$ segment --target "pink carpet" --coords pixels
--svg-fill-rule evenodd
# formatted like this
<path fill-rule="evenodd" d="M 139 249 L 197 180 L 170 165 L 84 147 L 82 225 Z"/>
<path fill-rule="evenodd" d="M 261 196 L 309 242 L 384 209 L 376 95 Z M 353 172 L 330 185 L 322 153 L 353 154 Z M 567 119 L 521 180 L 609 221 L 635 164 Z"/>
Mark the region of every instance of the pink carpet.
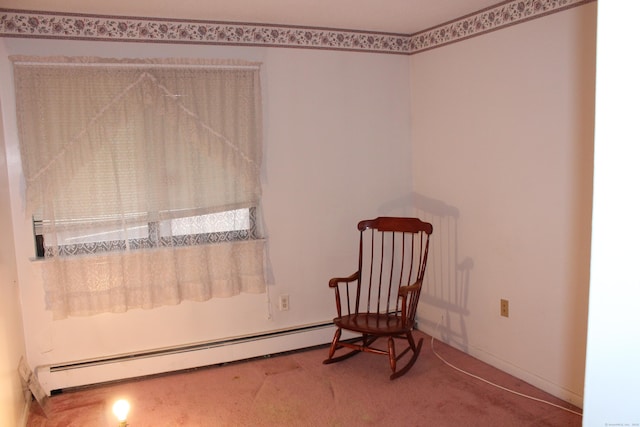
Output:
<path fill-rule="evenodd" d="M 217 426 L 523 426 L 581 426 L 581 416 L 506 392 L 463 374 L 446 365 L 432 352 L 430 337 L 418 332 L 417 337 L 425 337 L 421 355 L 412 370 L 404 376 L 393 381 L 389 380 L 390 371 L 385 357 L 368 354 L 360 354 L 348 360 L 330 365 L 322 365 L 328 351 L 326 347 L 150 378 L 66 391 L 48 399 L 44 415 L 34 402 L 28 427 L 61 427 L 71 426 L 94 427 L 119 425 L 111 412 L 111 405 L 117 398 L 126 397 L 132 406 L 128 422 L 129 427 Z M 435 350 L 450 363 L 503 386 L 580 412 L 579 408 L 574 407 L 436 340 Z"/>

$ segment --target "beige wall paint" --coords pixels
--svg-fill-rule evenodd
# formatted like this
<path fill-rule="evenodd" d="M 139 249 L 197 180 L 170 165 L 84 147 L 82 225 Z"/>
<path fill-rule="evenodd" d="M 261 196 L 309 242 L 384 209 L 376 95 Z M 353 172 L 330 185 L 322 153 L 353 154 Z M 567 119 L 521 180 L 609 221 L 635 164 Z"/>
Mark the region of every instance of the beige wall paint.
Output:
<path fill-rule="evenodd" d="M 9 168 L 13 224 L 17 240 L 17 261 L 21 284 L 28 356 L 32 366 L 42 366 L 130 352 L 180 345 L 329 321 L 335 316 L 334 298 L 327 285 L 329 277 L 351 273 L 356 270 L 357 240 L 357 220 L 378 215 L 386 202 L 411 190 L 408 58 L 392 55 L 275 48 L 222 47 L 4 39 L 6 53 L 0 60 L 0 94 L 7 109 L 7 153 L 18 159 L 18 147 L 15 135 L 15 115 L 9 54 L 48 55 L 98 55 L 108 57 L 196 57 L 241 58 L 263 62 L 264 124 L 263 204 L 267 238 L 270 281 L 267 295 L 246 295 L 200 303 L 183 303 L 177 306 L 54 321 L 45 309 L 38 262 L 29 261 L 33 252 L 30 224 L 23 211 L 20 162 Z M 290 311 L 277 311 L 277 298 L 281 293 L 290 295 Z M 122 365 L 111 368 L 112 379 L 127 375 Z M 156 367 L 159 371 L 173 369 L 170 364 Z M 324 342 L 330 341 L 333 331 L 328 328 Z M 66 384 L 44 384 L 55 389 Z M 146 366 L 156 362 L 147 358 Z"/>
<path fill-rule="evenodd" d="M 436 235 L 426 298 L 420 312 L 423 326 L 440 337 L 501 368 L 574 403 L 581 404 L 583 392 L 588 298 L 593 151 L 596 7 L 594 3 L 413 56 L 411 61 L 413 176 L 416 208 L 435 219 Z M 510 301 L 510 318 L 499 317 L 499 302 L 502 297 Z"/>
<path fill-rule="evenodd" d="M 0 409 L 0 426 L 19 426 L 25 422 L 24 418 L 26 413 L 27 403 L 18 371 L 18 365 L 21 357 L 26 355 L 18 286 L 18 281 L 11 216 L 9 188 L 5 150 L 3 126 L 3 103 L 0 99 L 0 235 L 2 239 L 0 246 Z M 0 53 L 4 51 L 0 46 Z"/>

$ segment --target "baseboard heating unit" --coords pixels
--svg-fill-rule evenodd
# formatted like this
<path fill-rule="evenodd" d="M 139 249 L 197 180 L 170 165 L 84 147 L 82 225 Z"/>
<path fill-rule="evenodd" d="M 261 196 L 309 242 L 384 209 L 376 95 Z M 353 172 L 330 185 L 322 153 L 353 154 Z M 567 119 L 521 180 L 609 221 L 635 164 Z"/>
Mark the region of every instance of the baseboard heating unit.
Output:
<path fill-rule="evenodd" d="M 313 324 L 249 335 L 233 337 L 172 347 L 162 348 L 85 360 L 36 367 L 35 371 L 40 384 L 48 395 L 53 391 L 140 377 L 237 361 L 311 347 L 330 343 L 335 329 L 332 321 Z"/>

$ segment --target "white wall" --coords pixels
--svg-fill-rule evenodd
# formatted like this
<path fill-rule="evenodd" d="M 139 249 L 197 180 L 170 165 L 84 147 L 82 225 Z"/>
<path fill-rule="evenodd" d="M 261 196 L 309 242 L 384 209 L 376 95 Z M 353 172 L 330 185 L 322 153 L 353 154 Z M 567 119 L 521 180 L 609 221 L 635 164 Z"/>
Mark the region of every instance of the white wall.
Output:
<path fill-rule="evenodd" d="M 588 299 L 592 178 L 596 3 L 583 6 L 413 56 L 411 62 L 412 120 L 414 202 L 417 210 L 434 218 L 435 240 L 426 299 L 420 310 L 421 326 L 432 332 L 444 318 L 435 335 L 494 365 L 560 397 L 582 405 Z M 510 317 L 500 317 L 499 301 L 503 298 L 510 301 Z"/>
<path fill-rule="evenodd" d="M 358 220 L 378 215 L 387 201 L 409 192 L 411 187 L 408 58 L 390 55 L 275 48 L 242 48 L 147 44 L 3 39 L 5 53 L 0 58 L 0 98 L 6 110 L 5 134 L 9 161 L 9 183 L 28 359 L 32 366 L 57 364 L 136 351 L 179 345 L 328 321 L 335 315 L 333 297 L 327 286 L 328 279 L 335 275 L 349 274 L 356 270 L 357 236 L 355 227 Z M 263 204 L 268 243 L 270 276 L 269 295 L 246 295 L 201 303 L 183 303 L 177 306 L 54 321 L 45 309 L 38 264 L 30 260 L 33 255 L 31 227 L 23 209 L 23 194 L 16 132 L 10 54 L 45 55 L 97 55 L 107 57 L 198 57 L 240 58 L 262 61 L 265 127 L 263 193 Z M 290 311 L 277 311 L 277 297 L 280 293 L 290 295 Z M 113 377 L 122 375 L 121 368 L 113 368 Z M 48 384 L 48 388 L 58 388 L 65 384 Z M 8 217 L 2 216 L 3 226 L 7 226 Z M 327 329 L 326 343 L 333 332 Z"/>
<path fill-rule="evenodd" d="M 635 0 L 613 2 L 601 2 L 598 6 L 598 48 L 597 63 L 594 195 L 591 282 L 589 304 L 589 324 L 585 386 L 585 405 L 584 426 L 640 426 L 640 409 L 638 387 L 640 383 L 640 369 L 638 363 L 640 352 L 640 311 L 637 306 L 640 299 L 640 282 L 636 266 L 640 255 L 637 238 L 640 234 L 640 201 L 637 196 L 640 179 L 640 134 L 637 123 L 640 112 L 637 101 L 640 96 L 640 63 L 638 59 L 636 27 L 634 23 L 640 13 L 640 4 Z"/>
<path fill-rule="evenodd" d="M 0 409 L 0 426 L 17 426 L 24 423 L 26 414 L 27 403 L 17 368 L 21 357 L 26 354 L 24 340 L 18 286 L 18 282 L 11 215 L 9 189 L 2 119 L 3 103 L 0 99 L 0 235 L 3 239 L 0 243 Z"/>

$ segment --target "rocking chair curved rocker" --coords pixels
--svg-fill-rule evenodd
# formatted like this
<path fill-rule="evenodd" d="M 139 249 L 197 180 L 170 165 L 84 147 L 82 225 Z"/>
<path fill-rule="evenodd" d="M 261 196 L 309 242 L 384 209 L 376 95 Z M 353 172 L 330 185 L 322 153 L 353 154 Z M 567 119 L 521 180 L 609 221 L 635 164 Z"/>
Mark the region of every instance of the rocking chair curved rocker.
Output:
<path fill-rule="evenodd" d="M 332 319 L 337 328 L 329 350 L 329 356 L 323 363 L 328 364 L 344 360 L 362 352 L 388 356 L 391 369 L 391 379 L 398 378 L 410 370 L 419 356 L 423 339 L 416 343 L 412 335 L 418 303 L 425 273 L 430 239 L 433 229 L 431 224 L 416 218 L 380 217 L 362 221 L 357 225 L 360 235 L 358 270 L 350 276 L 331 278 L 328 286 L 334 290 L 338 317 Z M 358 333 L 359 338 L 341 340 L 342 330 Z M 396 339 L 406 340 L 407 345 L 400 353 L 396 353 Z M 387 338 L 386 348 L 379 348 L 372 345 L 380 338 Z M 398 370 L 398 360 L 408 354 L 412 357 Z M 339 356 L 335 351 L 346 348 Z"/>

